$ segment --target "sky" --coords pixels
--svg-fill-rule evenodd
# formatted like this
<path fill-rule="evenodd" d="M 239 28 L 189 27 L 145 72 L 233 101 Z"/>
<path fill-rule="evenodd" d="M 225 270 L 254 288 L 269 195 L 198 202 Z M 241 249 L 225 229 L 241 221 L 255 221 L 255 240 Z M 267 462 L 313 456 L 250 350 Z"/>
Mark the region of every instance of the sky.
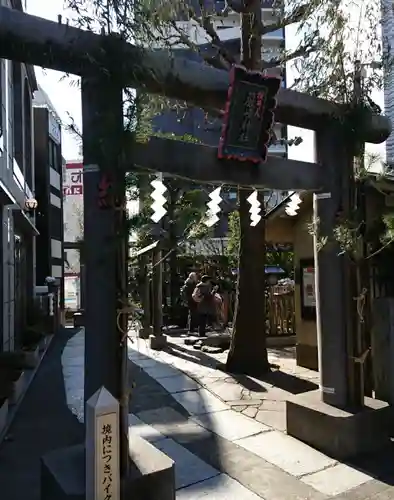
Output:
<path fill-rule="evenodd" d="M 35 67 L 38 82 L 47 93 L 59 116 L 63 123 L 70 123 L 68 112 L 72 117 L 81 130 L 82 119 L 81 110 L 81 100 L 79 88 L 71 83 L 79 79 L 74 76 L 68 78 L 62 73 Z M 63 0 L 27 0 L 27 12 L 30 14 L 56 21 L 60 13 L 66 18 L 68 13 L 63 10 Z M 79 143 L 75 137 L 62 129 L 62 154 L 66 160 L 75 160 L 80 159 L 79 149 Z"/>
<path fill-rule="evenodd" d="M 82 129 L 81 101 L 79 88 L 76 84 L 78 80 L 76 76 L 67 77 L 61 73 L 36 67 L 36 74 L 38 82 L 46 92 L 51 100 L 59 116 L 63 123 L 70 123 L 70 115 L 80 130 Z M 64 20 L 68 17 L 72 17 L 72 13 L 65 11 L 63 7 L 64 3 L 63 0 L 27 0 L 26 3 L 28 13 L 51 20 L 56 21 L 60 13 Z M 298 146 L 289 147 L 289 158 L 313 162 L 315 158 L 314 151 L 314 133 L 308 130 L 292 127 L 288 127 L 288 137 L 302 136 L 304 142 Z M 80 146 L 78 140 L 71 134 L 63 129 L 62 132 L 62 150 L 63 155 L 66 160 L 76 160 L 81 158 L 80 153 Z M 374 146 L 370 145 L 367 150 L 384 154 L 384 145 Z M 289 28 L 286 33 L 287 40 L 291 39 L 294 34 Z M 375 100 L 381 106 L 383 99 L 381 95 L 376 95 Z"/>

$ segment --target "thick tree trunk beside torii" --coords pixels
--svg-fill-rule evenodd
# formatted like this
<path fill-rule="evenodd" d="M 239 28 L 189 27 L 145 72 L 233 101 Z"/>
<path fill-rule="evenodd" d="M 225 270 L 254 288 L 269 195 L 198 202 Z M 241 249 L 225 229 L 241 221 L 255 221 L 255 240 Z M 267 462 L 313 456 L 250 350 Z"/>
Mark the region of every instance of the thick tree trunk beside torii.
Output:
<path fill-rule="evenodd" d="M 239 272 L 238 277 L 233 333 L 231 345 L 226 365 L 227 371 L 252 375 L 263 374 L 269 370 L 266 346 L 265 283 L 264 268 L 265 260 L 265 223 L 263 219 L 256 228 L 250 227 L 249 204 L 246 199 L 250 192 L 241 190 L 239 198 L 240 230 Z"/>
<path fill-rule="evenodd" d="M 250 226 L 249 204 L 247 200 L 252 190 L 239 189 L 240 239 L 237 292 L 232 341 L 227 360 L 226 369 L 231 372 L 253 375 L 261 374 L 269 371 L 269 366 L 266 347 L 266 330 L 265 291 L 265 229 L 262 221 L 255 227 Z M 261 22 L 261 9 L 260 0 L 254 0 L 247 11 L 241 15 L 241 32 L 242 62 L 247 69 L 256 70 L 260 68 L 261 58 L 261 36 L 259 30 Z M 259 197 L 263 213 L 264 211 L 264 198 L 261 193 Z"/>

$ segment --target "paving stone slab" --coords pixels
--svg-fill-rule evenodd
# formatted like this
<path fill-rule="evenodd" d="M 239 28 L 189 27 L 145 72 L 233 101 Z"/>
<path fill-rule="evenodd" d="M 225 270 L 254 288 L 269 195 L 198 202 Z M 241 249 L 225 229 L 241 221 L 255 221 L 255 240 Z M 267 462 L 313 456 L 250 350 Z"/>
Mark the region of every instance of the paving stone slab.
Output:
<path fill-rule="evenodd" d="M 184 446 L 190 451 L 215 468 L 228 475 L 250 490 L 266 500 L 326 500 L 327 496 L 321 493 L 253 453 L 215 434 L 211 434 L 211 436 L 201 440 L 191 441 Z M 239 500 L 243 500 L 240 496 Z"/>
<path fill-rule="evenodd" d="M 165 435 L 161 434 L 158 430 L 151 426 L 145 423 L 141 420 L 135 415 L 129 414 L 128 418 L 129 428 L 129 433 L 134 433 L 148 441 L 148 442 L 153 443 L 161 439 L 165 439 L 166 437 Z"/>
<path fill-rule="evenodd" d="M 201 388 L 199 384 L 192 379 L 186 375 L 180 374 L 181 375 L 163 378 L 159 378 L 158 382 L 171 394 L 193 390 L 197 390 Z"/>
<path fill-rule="evenodd" d="M 238 399 L 234 400 L 226 401 L 226 403 L 230 406 L 236 406 L 240 405 L 247 406 L 260 406 L 262 403 L 262 399 Z"/>
<path fill-rule="evenodd" d="M 241 439 L 236 441 L 237 444 L 254 453 L 288 473 L 295 476 L 299 476 L 313 473 L 335 464 L 335 460 L 323 454 L 290 436 L 284 434 L 278 431 L 272 431 Z"/>
<path fill-rule="evenodd" d="M 144 368 L 145 372 L 149 375 L 156 380 L 169 377 L 175 377 L 180 375 L 180 371 L 175 368 L 166 364 L 156 362 L 154 366 Z"/>
<path fill-rule="evenodd" d="M 261 496 L 257 495 L 246 488 L 238 482 L 224 474 L 221 474 L 212 478 L 188 487 L 178 490 L 176 496 L 177 500 L 229 500 L 262 500 Z"/>
<path fill-rule="evenodd" d="M 301 480 L 321 492 L 331 496 L 338 495 L 363 484 L 373 479 L 372 477 L 345 464 L 341 463 L 319 472 L 305 476 Z"/>
<path fill-rule="evenodd" d="M 204 438 L 211 433 L 205 428 L 192 421 L 187 419 L 177 411 L 170 407 L 162 407 L 156 409 L 139 412 L 138 417 L 141 421 L 155 428 L 158 432 L 167 437 L 170 437 L 181 444 Z"/>
<path fill-rule="evenodd" d="M 219 471 L 215 469 L 191 453 L 185 448 L 171 439 L 166 439 L 155 442 L 155 446 L 172 459 L 175 463 L 175 474 L 176 488 L 182 488 L 213 477 L 219 475 Z"/>
<path fill-rule="evenodd" d="M 267 410 L 268 411 L 262 410 L 258 410 L 254 418 L 259 422 L 274 429 L 281 431 L 286 431 L 287 426 L 286 421 L 286 412 Z"/>
<path fill-rule="evenodd" d="M 387 492 L 391 492 L 391 498 L 394 498 L 394 488 L 386 483 L 378 480 L 373 480 L 375 481 L 370 481 L 343 494 L 335 497 L 335 500 L 367 500 L 376 499 L 378 494 L 384 494 Z"/>
<path fill-rule="evenodd" d="M 197 416 L 193 418 L 194 421 L 213 432 L 230 441 L 233 441 L 245 437 L 254 435 L 271 430 L 270 428 L 232 410 L 221 411 Z"/>
<path fill-rule="evenodd" d="M 147 368 L 154 369 L 152 368 L 163 366 L 155 360 L 155 359 L 143 356 L 141 357 L 131 358 L 131 361 L 136 365 L 143 369 Z"/>
<path fill-rule="evenodd" d="M 197 391 L 190 391 L 179 393 L 173 395 L 174 399 L 188 411 L 192 415 L 198 415 L 211 412 L 220 411 L 228 409 L 228 406 L 216 397 L 210 393 L 207 389 L 201 389 Z"/>
<path fill-rule="evenodd" d="M 254 419 L 255 418 L 258 411 L 258 408 L 251 406 L 246 408 L 242 411 L 242 414 Z"/>
<path fill-rule="evenodd" d="M 386 483 L 378 480 L 373 480 L 375 481 L 370 481 L 345 493 L 342 494 L 335 497 L 334 496 L 335 500 L 375 500 L 379 494 L 386 494 L 388 491 L 392 494 L 391 498 L 394 498 L 394 488 Z"/>
<path fill-rule="evenodd" d="M 234 381 L 222 380 L 224 381 L 218 381 L 207 384 L 207 388 L 214 394 L 221 398 L 224 402 L 225 401 L 241 400 L 242 395 L 244 391 L 244 389 L 238 382 Z M 241 402 L 240 405 L 245 403 Z"/>

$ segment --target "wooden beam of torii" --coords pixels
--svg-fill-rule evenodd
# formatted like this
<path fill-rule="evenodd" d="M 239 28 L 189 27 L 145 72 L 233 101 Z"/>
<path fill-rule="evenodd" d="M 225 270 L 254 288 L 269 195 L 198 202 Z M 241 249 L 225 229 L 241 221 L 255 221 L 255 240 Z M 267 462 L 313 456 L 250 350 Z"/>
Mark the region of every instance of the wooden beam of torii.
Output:
<path fill-rule="evenodd" d="M 223 109 L 229 85 L 229 73 L 171 54 L 163 50 L 143 50 L 128 43 L 116 36 L 99 35 L 62 24 L 46 20 L 4 7 L 0 7 L 0 57 L 79 75 L 87 74 L 98 67 L 106 67 L 123 79 L 124 86 L 145 88 L 148 92 L 164 94 L 170 97 L 183 100 L 206 109 Z M 279 92 L 276 118 L 278 122 L 310 129 L 320 129 L 333 117 L 342 115 L 341 108 L 333 103 L 294 91 L 283 89 Z M 363 128 L 363 139 L 367 142 L 379 143 L 384 141 L 391 131 L 391 122 L 385 117 L 371 114 Z"/>
<path fill-rule="evenodd" d="M 269 156 L 267 162 L 256 165 L 248 163 L 243 164 L 238 161 L 228 160 L 223 161 L 217 158 L 217 148 L 199 144 L 168 139 L 152 137 L 147 143 L 131 143 L 130 156 L 133 160 L 133 165 L 130 165 L 130 169 L 140 168 L 151 172 L 162 172 L 169 175 L 196 182 L 240 186 L 253 186 L 258 189 L 268 188 L 286 191 L 291 190 L 295 191 L 302 190 L 316 191 L 324 187 L 324 169 L 317 164 L 285 159 Z"/>

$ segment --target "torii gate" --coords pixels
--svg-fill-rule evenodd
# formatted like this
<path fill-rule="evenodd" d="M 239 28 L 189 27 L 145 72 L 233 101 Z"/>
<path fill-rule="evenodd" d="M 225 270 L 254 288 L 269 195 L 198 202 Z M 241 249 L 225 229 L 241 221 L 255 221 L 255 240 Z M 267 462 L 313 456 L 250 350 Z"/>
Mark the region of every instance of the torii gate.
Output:
<path fill-rule="evenodd" d="M 343 256 L 338 257 L 338 245 L 331 239 L 338 212 L 349 213 L 350 201 L 348 197 L 352 167 L 352 145 L 342 132 L 340 119 L 345 111 L 333 103 L 289 90 L 279 91 L 276 121 L 316 131 L 317 164 L 272 158 L 252 170 L 233 161 L 218 161 L 215 148 L 155 138 L 147 144 L 130 144 L 130 150 L 125 149 L 122 113 L 122 90 L 125 86 L 143 88 L 152 93 L 161 93 L 207 109 L 223 109 L 229 85 L 229 73 L 179 57 L 175 57 L 162 50 L 141 50 L 115 36 L 98 35 L 1 7 L 0 12 L 0 57 L 41 66 L 82 76 L 83 143 L 84 157 L 84 220 L 86 271 L 85 401 L 103 385 L 119 399 L 120 371 L 115 368 L 121 363 L 124 373 L 127 364 L 126 347 L 119 359 L 119 336 L 126 323 L 119 320 L 119 302 L 126 297 L 126 269 L 119 269 L 120 256 L 126 252 L 126 243 L 114 244 L 115 239 L 124 229 L 124 212 L 113 206 L 103 211 L 98 205 L 98 186 L 104 196 L 108 186 L 102 174 L 110 174 L 118 191 L 115 198 L 124 199 L 124 170 L 139 167 L 197 181 L 290 190 L 310 190 L 318 193 L 315 197 L 315 215 L 319 221 L 315 242 L 315 260 L 317 279 L 317 313 L 321 394 L 301 397 L 288 404 L 288 432 L 337 456 L 371 446 L 371 431 L 379 435 L 382 412 L 386 411 L 385 405 L 375 405 L 375 412 L 360 410 L 354 414 L 344 410 L 361 399 L 361 394 L 352 397 L 348 377 L 359 378 L 361 367 L 353 360 L 358 356 L 357 346 L 349 345 L 347 318 L 349 308 L 354 307 L 352 294 L 346 285 L 347 264 Z M 359 140 L 380 143 L 388 137 L 392 126 L 387 118 L 366 113 Z M 318 241 L 326 236 L 332 241 L 318 252 Z M 126 441 L 127 423 L 123 421 L 123 433 Z M 369 435 L 368 443 L 363 439 L 363 433 Z M 369 427 L 368 432 L 364 432 L 366 422 Z M 120 287 L 121 297 L 116 295 Z"/>

